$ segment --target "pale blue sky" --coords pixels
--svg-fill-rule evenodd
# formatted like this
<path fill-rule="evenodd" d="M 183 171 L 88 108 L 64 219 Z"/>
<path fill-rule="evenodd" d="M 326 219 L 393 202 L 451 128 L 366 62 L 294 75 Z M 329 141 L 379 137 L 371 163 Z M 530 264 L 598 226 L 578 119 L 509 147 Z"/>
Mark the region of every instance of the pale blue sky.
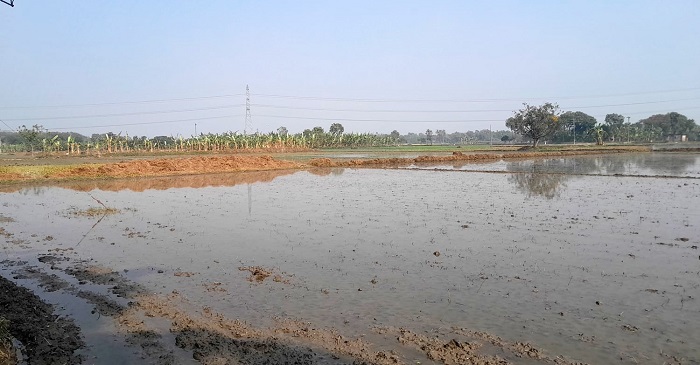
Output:
<path fill-rule="evenodd" d="M 49 1 L 15 0 L 15 7 L 0 5 L 0 119 L 10 126 L 40 124 L 51 130 L 70 129 L 85 134 L 121 131 L 130 135 L 193 135 L 195 122 L 199 132 L 244 131 L 245 87 L 250 84 L 253 128 L 265 133 L 284 125 L 292 132 L 340 121 L 347 131 L 388 133 L 395 128 L 402 133 L 444 129 L 450 132 L 489 128 L 505 129 L 505 120 L 523 103 L 557 102 L 564 110 L 579 110 L 592 115 L 602 122 L 606 113 L 620 113 L 635 121 L 653 114 L 678 111 L 700 122 L 700 1 L 229 1 Z M 274 95 L 310 98 L 270 97 Z"/>

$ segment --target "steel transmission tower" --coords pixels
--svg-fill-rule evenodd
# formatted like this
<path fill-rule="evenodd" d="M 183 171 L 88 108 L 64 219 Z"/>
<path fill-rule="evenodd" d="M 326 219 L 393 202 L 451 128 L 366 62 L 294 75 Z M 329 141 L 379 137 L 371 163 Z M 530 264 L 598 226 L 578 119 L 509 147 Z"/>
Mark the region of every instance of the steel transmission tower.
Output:
<path fill-rule="evenodd" d="M 244 135 L 248 135 L 247 134 L 248 131 L 252 131 L 252 120 L 251 116 L 250 99 L 250 94 L 248 85 L 246 85 L 246 114 L 245 118 Z"/>

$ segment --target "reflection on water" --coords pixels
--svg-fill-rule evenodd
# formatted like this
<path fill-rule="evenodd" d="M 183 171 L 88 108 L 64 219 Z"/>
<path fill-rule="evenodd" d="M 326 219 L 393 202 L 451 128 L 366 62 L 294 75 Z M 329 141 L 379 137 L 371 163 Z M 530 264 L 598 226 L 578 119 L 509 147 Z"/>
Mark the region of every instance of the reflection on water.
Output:
<path fill-rule="evenodd" d="M 337 176 L 342 175 L 343 171 L 344 173 L 345 168 L 332 168 L 322 167 L 318 167 L 316 168 L 312 168 L 307 171 L 311 173 L 318 176 L 323 176 L 332 175 L 330 174 Z"/>
<path fill-rule="evenodd" d="M 551 199 L 559 196 L 562 188 L 566 187 L 565 181 L 570 180 L 573 176 L 557 172 L 560 171 L 575 171 L 582 174 L 595 170 L 594 160 L 587 160 L 579 161 L 576 159 L 544 159 L 508 162 L 506 166 L 507 171 L 517 172 L 508 177 L 508 181 L 512 183 L 522 192 L 529 197 L 536 196 L 540 196 L 547 199 Z"/>
<path fill-rule="evenodd" d="M 551 199 L 559 196 L 567 180 L 579 178 L 583 175 L 661 176 L 686 177 L 700 177 L 700 155 L 686 154 L 626 154 L 622 155 L 588 156 L 570 158 L 540 159 L 521 161 L 505 162 L 505 171 L 514 172 L 507 180 L 512 183 L 522 192 L 529 197 L 538 196 Z"/>
<path fill-rule="evenodd" d="M 86 192 L 95 190 L 112 191 L 130 190 L 136 192 L 142 192 L 148 190 L 164 190 L 178 188 L 228 187 L 243 184 L 251 184 L 261 182 L 269 182 L 278 177 L 294 174 L 298 170 L 273 170 L 271 171 L 260 171 L 218 174 L 186 175 L 162 177 L 154 177 L 133 179 L 91 180 L 64 182 L 43 186 L 34 186 L 28 187 L 20 185 L 5 186 L 0 188 L 0 192 L 10 193 L 17 191 L 23 194 L 30 194 L 39 195 L 49 186 L 53 186 L 73 190 Z"/>
<path fill-rule="evenodd" d="M 426 164 L 411 166 L 410 169 L 422 169 L 431 170 L 435 169 L 450 170 L 497 172 L 532 172 L 551 173 L 601 175 L 629 175 L 687 177 L 700 178 L 700 154 L 694 153 L 625 153 L 621 154 L 590 155 L 520 160 L 480 161 L 465 161 L 452 164 Z"/>
<path fill-rule="evenodd" d="M 581 178 L 588 175 L 643 177 L 667 177 L 693 179 L 700 179 L 700 154 L 694 153 L 626 153 L 622 154 L 591 155 L 519 160 L 481 161 L 463 161 L 447 164 L 427 164 L 413 165 L 408 169 L 502 173 L 514 173 L 507 179 L 528 197 L 542 197 L 548 199 L 558 197 L 566 186 L 565 182 Z"/>
<path fill-rule="evenodd" d="M 550 199 L 560 196 L 560 188 L 565 187 L 564 181 L 567 179 L 567 175 L 555 174 L 529 173 L 521 173 L 519 174 L 513 174 L 507 179 L 512 183 L 516 185 L 519 190 L 529 197 L 535 195 Z"/>

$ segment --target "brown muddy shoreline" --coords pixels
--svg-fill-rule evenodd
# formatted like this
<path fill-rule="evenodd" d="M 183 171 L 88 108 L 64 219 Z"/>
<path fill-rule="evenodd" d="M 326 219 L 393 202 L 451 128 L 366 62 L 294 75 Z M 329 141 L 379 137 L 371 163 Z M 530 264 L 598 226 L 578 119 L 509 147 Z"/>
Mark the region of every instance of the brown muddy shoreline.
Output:
<path fill-rule="evenodd" d="M 409 329 L 382 326 L 369 329 L 372 337 L 379 337 L 394 345 L 387 350 L 367 339 L 349 337 L 335 329 L 317 328 L 311 323 L 291 318 L 275 318 L 273 327 L 261 327 L 219 314 L 206 307 L 197 309 L 175 290 L 167 295 L 153 294 L 114 271 L 71 258 L 69 253 L 40 255 L 37 266 L 19 261 L 2 261 L 3 267 L 12 269 L 15 279 L 30 279 L 38 282 L 39 291 L 69 293 L 90 303 L 94 308 L 92 313 L 113 320 L 123 341 L 133 348 L 142 363 L 163 365 L 183 363 L 183 355 L 201 364 L 291 364 L 300 365 L 323 364 L 350 364 L 383 365 L 412 363 L 393 349 L 414 352 L 437 364 L 491 364 L 502 365 L 518 363 L 517 358 L 532 363 L 569 365 L 580 364 L 560 356 L 550 357 L 545 351 L 525 342 L 510 342 L 488 333 L 461 328 L 453 328 L 436 334 L 420 334 Z M 80 351 L 86 346 L 80 329 L 71 318 L 54 314 L 54 306 L 43 301 L 35 294 L 0 275 L 0 315 L 9 319 L 12 334 L 24 345 L 22 353 L 28 364 L 84 363 L 89 360 Z M 90 289 L 81 289 L 82 285 L 103 286 L 110 290 L 107 294 Z M 67 281 L 63 275 L 78 280 L 79 286 Z M 162 334 L 164 321 L 171 335 Z"/>
<path fill-rule="evenodd" d="M 111 180 L 129 178 L 202 175 L 206 174 L 263 171 L 275 171 L 288 170 L 293 171 L 318 167 L 383 167 L 409 165 L 417 163 L 486 161 L 490 160 L 589 155 L 600 154 L 638 152 L 650 152 L 650 147 L 631 146 L 627 147 L 611 147 L 591 149 L 567 149 L 556 151 L 511 151 L 467 152 L 455 151 L 450 155 L 423 155 L 413 158 L 369 158 L 365 159 L 319 158 L 310 159 L 306 163 L 274 158 L 268 155 L 253 156 L 249 155 L 221 155 L 178 157 L 166 157 L 145 156 L 141 158 L 101 164 L 92 162 L 75 165 L 62 165 L 55 160 L 49 165 L 40 159 L 31 160 L 28 166 L 6 166 L 0 169 L 0 188 L 4 185 L 4 191 L 12 191 L 11 185 L 52 183 L 99 180 Z M 192 183 L 195 187 L 202 184 Z"/>

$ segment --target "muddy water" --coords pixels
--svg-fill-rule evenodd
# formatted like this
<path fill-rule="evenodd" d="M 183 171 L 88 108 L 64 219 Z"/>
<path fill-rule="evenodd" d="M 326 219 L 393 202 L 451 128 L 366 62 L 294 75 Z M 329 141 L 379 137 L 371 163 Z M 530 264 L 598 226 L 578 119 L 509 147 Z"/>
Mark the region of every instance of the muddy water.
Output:
<path fill-rule="evenodd" d="M 445 171 L 354 169 L 334 169 L 305 171 L 237 185 L 209 183 L 165 189 L 160 178 L 157 190 L 104 190 L 78 191 L 68 187 L 39 187 L 2 195 L 1 216 L 13 218 L 2 227 L 29 241 L 24 245 L 5 244 L 1 256 L 12 259 L 31 257 L 53 248 L 73 248 L 76 256 L 125 273 L 127 277 L 163 294 L 176 290 L 194 303 L 250 322 L 264 324 L 273 316 L 298 318 L 322 327 L 335 327 L 347 335 L 371 334 L 371 327 L 386 325 L 429 331 L 461 327 L 490 332 L 510 340 L 532 342 L 554 356 L 561 354 L 587 363 L 661 363 L 678 359 L 691 364 L 700 363 L 697 340 L 700 336 L 700 228 L 700 154 L 647 154 L 506 162 L 474 165 L 418 167 Z M 282 281 L 249 282 L 240 267 L 258 265 L 281 275 Z M 97 207 L 94 197 L 121 214 L 90 218 L 71 215 L 71 211 Z M 504 173 L 464 172 L 477 169 Z"/>

